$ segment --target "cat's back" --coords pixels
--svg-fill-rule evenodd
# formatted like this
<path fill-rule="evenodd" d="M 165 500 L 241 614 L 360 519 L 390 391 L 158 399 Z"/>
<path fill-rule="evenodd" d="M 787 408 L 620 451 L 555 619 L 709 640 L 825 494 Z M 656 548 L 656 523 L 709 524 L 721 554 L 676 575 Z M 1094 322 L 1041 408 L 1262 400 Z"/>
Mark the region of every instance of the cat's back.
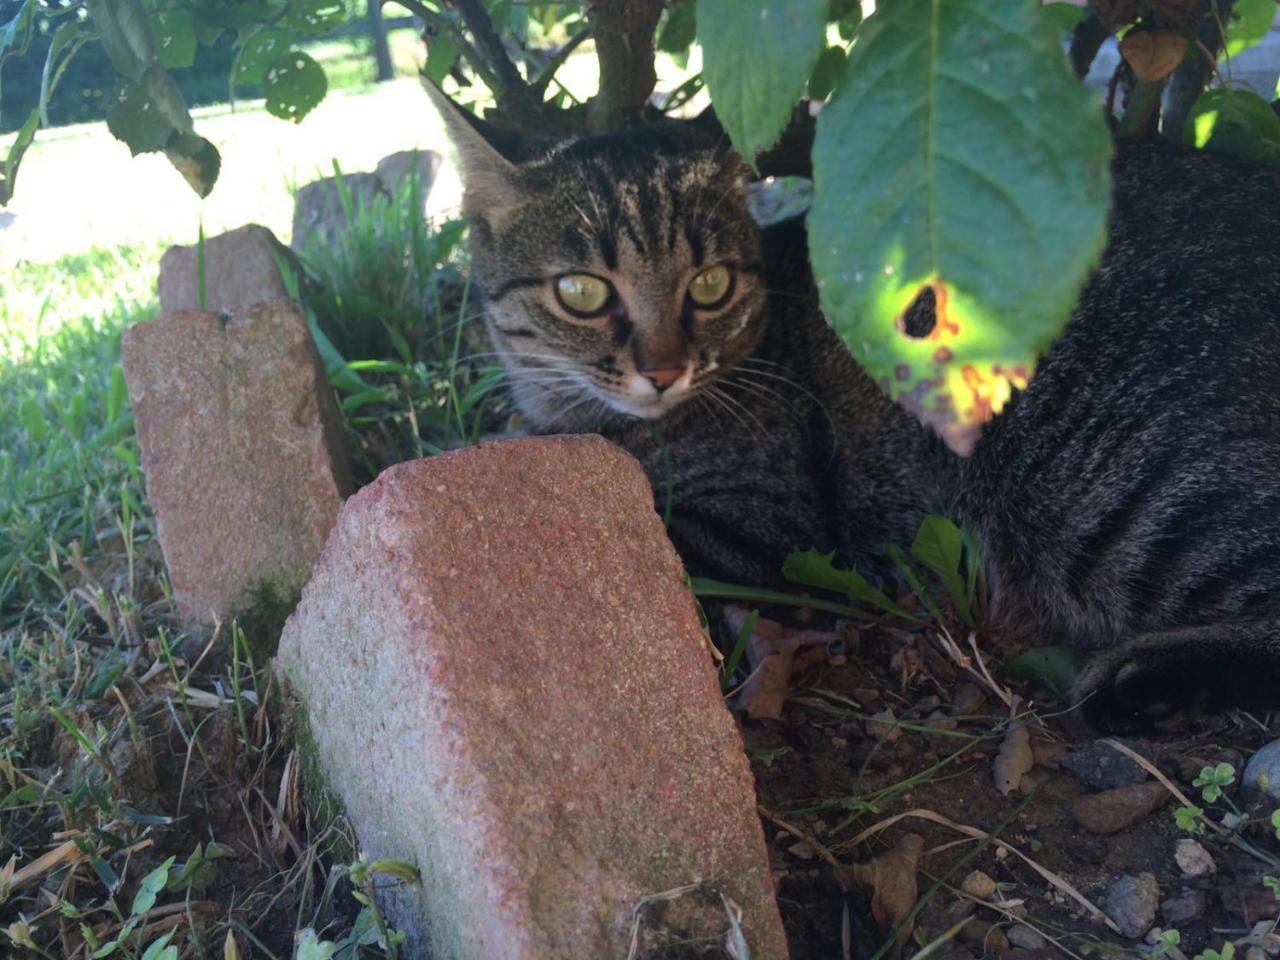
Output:
<path fill-rule="evenodd" d="M 1115 192 L 1108 248 L 1064 335 L 1042 362 L 1033 383 L 985 433 L 968 466 L 966 509 L 985 526 L 1007 610 L 1023 609 L 1078 642 L 1104 644 L 1129 631 L 1248 616 L 1276 608 L 1280 577 L 1280 270 L 1280 173 L 1159 143 L 1122 147 L 1113 165 Z M 1035 596 L 1017 585 L 1035 583 Z"/>

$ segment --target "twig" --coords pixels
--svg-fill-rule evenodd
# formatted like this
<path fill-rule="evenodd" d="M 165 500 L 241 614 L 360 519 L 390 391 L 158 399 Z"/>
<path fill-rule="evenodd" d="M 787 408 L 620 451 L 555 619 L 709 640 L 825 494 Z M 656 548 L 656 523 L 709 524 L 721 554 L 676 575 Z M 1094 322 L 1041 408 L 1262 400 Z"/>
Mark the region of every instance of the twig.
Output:
<path fill-rule="evenodd" d="M 586 25 L 566 41 L 554 54 L 529 86 L 530 91 L 536 99 L 541 100 L 546 89 L 557 72 L 572 54 L 591 34 L 590 25 Z"/>
<path fill-rule="evenodd" d="M 525 84 L 514 63 L 511 59 L 487 12 L 479 0 L 452 0 L 453 5 L 460 13 L 481 51 L 486 57 L 489 66 L 501 85 L 501 89 L 491 88 L 498 99 L 513 91 L 525 91 Z"/>
<path fill-rule="evenodd" d="M 412 12 L 438 31 L 443 30 L 448 32 L 454 40 L 460 53 L 486 86 L 496 97 L 501 89 L 501 82 L 490 68 L 487 61 L 471 43 L 464 31 L 456 22 L 431 10 L 417 0 L 406 0 L 402 3 L 395 1 Z"/>
<path fill-rule="evenodd" d="M 809 832 L 785 820 L 761 804 L 756 804 L 759 815 L 770 821 L 776 826 L 807 844 L 817 856 L 829 865 L 843 886 L 843 878 L 844 868 L 835 857 L 829 849 L 820 842 Z"/>

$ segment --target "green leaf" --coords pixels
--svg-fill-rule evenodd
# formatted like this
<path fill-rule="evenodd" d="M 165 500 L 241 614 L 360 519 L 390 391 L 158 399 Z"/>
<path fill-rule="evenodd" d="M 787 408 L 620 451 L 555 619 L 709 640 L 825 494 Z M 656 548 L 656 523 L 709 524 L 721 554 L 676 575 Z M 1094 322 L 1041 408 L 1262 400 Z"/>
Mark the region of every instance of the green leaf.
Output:
<path fill-rule="evenodd" d="M 973 626 L 965 580 L 961 571 L 964 542 L 963 534 L 953 521 L 943 516 L 929 514 L 921 523 L 910 549 L 910 555 L 938 576 L 960 615 L 969 625 Z"/>
<path fill-rule="evenodd" d="M 824 611 L 851 618 L 866 618 L 867 611 L 821 599 L 779 591 L 728 583 L 708 578 L 695 577 L 690 579 L 690 585 L 695 597 L 737 600 L 745 602 L 766 603 Z"/>
<path fill-rule="evenodd" d="M 328 941 L 320 941 L 313 929 L 307 928 L 302 931 L 297 943 L 295 955 L 295 960 L 331 960 L 337 949 L 337 945 Z"/>
<path fill-rule="evenodd" d="M 683 52 L 693 43 L 697 33 L 697 17 L 695 3 L 691 0 L 679 0 L 668 8 L 665 17 L 658 30 L 656 42 L 657 50 L 668 53 L 675 54 Z"/>
<path fill-rule="evenodd" d="M 300 51 L 291 51 L 271 62 L 265 74 L 266 109 L 275 116 L 298 123 L 323 99 L 327 91 L 327 78 L 321 66 L 309 55 Z"/>
<path fill-rule="evenodd" d="M 168 69 L 177 69 L 189 67 L 193 64 L 197 46 L 197 40 L 194 21 L 190 12 L 182 9 L 173 9 L 156 12 L 154 31 L 160 54 L 160 63 Z"/>
<path fill-rule="evenodd" d="M 808 83 L 809 97 L 814 100 L 825 100 L 837 85 L 845 69 L 847 60 L 845 50 L 839 46 L 830 46 L 822 52 L 815 64 Z"/>
<path fill-rule="evenodd" d="M 1061 697 L 1068 696 L 1084 659 L 1077 649 L 1067 646 L 1046 646 L 1029 650 L 1007 662 L 1006 669 L 1012 675 L 1037 682 Z"/>
<path fill-rule="evenodd" d="M 815 200 L 809 219 L 810 251 L 826 315 L 877 382 L 963 454 L 971 448 L 979 429 L 1032 374 L 1036 360 L 1062 329 L 1103 246 L 1109 195 L 1110 136 L 1094 94 L 1078 82 L 1065 59 L 1059 34 L 1033 0 L 899 0 L 883 5 L 861 27 L 841 83 L 818 118 L 814 150 Z M 938 320 L 926 337 L 907 336 L 900 319 L 920 294 L 933 290 Z"/>
<path fill-rule="evenodd" d="M 1042 9 L 1044 13 L 1061 33 L 1072 33 L 1083 17 L 1084 7 L 1066 2 L 1055 2 L 1045 4 Z M 1268 0 L 1269 3 L 1275 0 Z"/>
<path fill-rule="evenodd" d="M 1276 16 L 1277 8 L 1276 0 L 1236 0 L 1231 9 L 1231 14 L 1227 27 L 1227 41 L 1224 52 L 1227 57 L 1233 57 L 1259 42 L 1267 35 Z"/>
<path fill-rule="evenodd" d="M 765 0 L 745 5 L 739 0 L 699 0 L 697 35 L 703 50 L 703 74 L 720 122 L 725 126 L 737 151 L 748 160 L 777 140 L 803 92 L 817 57 L 825 45 L 826 0 Z"/>
<path fill-rule="evenodd" d="M 1198 97 L 1188 115 L 1183 131 L 1184 143 L 1210 151 L 1261 163 L 1280 164 L 1280 120 L 1266 101 L 1251 91 L 1227 88 L 1207 90 Z"/>
<path fill-rule="evenodd" d="M 175 131 L 171 119 L 154 105 L 149 91 L 143 82 L 122 79 L 114 101 L 107 113 L 107 125 L 110 132 L 129 147 L 133 155 L 162 150 Z"/>
<path fill-rule="evenodd" d="M 11 144 L 7 158 L 0 165 L 0 206 L 7 205 L 13 196 L 17 173 L 24 155 L 31 145 L 39 126 L 40 117 L 38 108 L 32 111 Z"/>
<path fill-rule="evenodd" d="M 235 85 L 254 86 L 263 84 L 268 66 L 288 50 L 293 40 L 293 35 L 285 31 L 276 29 L 268 29 L 255 32 L 247 40 L 238 55 L 232 77 Z"/>
<path fill-rule="evenodd" d="M 126 382 L 121 364 L 117 363 L 112 366 L 106 405 L 106 415 L 108 424 L 116 421 L 124 410 L 128 398 Z"/>
<path fill-rule="evenodd" d="M 150 944 L 142 956 L 141 960 L 173 960 L 177 955 L 177 947 L 168 945 L 174 934 L 174 930 L 170 930 Z"/>
<path fill-rule="evenodd" d="M 861 17 L 861 0 L 829 0 L 826 15 L 827 21 L 840 21 L 855 16 Z"/>
<path fill-rule="evenodd" d="M 298 31 L 308 36 L 321 36 L 330 32 L 346 21 L 346 8 L 342 0 L 293 0 L 281 22 L 284 26 Z"/>
<path fill-rule="evenodd" d="M 167 881 L 169 871 L 174 862 L 175 858 L 171 856 L 141 879 L 139 889 L 135 895 L 130 911 L 130 916 L 137 917 L 148 912 L 153 906 L 158 895 L 164 888 Z"/>
<path fill-rule="evenodd" d="M 854 570 L 839 570 L 834 565 L 834 551 L 821 555 L 814 549 L 802 551 L 794 551 L 787 556 L 782 571 L 784 578 L 793 583 L 838 592 L 870 604 L 884 611 L 911 619 L 916 619 Z"/>
<path fill-rule="evenodd" d="M 22 55 L 32 39 L 35 14 L 38 8 L 36 0 L 24 0 L 17 13 L 0 27 L 0 64 L 10 54 Z"/>
<path fill-rule="evenodd" d="M 448 33 L 442 33 L 431 40 L 428 50 L 425 72 L 437 85 L 441 84 L 452 68 L 459 54 L 459 47 L 453 36 Z"/>
<path fill-rule="evenodd" d="M 930 616 L 938 623 L 942 623 L 945 619 L 933 593 L 912 562 L 910 557 L 897 544 L 887 543 L 883 545 L 884 552 L 892 559 L 896 567 Z"/>

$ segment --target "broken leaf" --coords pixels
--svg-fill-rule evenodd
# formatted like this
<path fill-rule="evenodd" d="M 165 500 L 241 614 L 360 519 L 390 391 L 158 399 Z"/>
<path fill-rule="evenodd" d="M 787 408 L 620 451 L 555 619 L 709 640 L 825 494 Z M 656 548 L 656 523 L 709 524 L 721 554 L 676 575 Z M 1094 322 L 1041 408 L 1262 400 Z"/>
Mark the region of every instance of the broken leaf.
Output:
<path fill-rule="evenodd" d="M 1034 766 L 1034 757 L 1029 730 L 1023 723 L 1014 722 L 1008 727 L 994 762 L 993 769 L 995 784 L 1000 793 L 1006 796 L 1020 788 L 1024 777 Z"/>
<path fill-rule="evenodd" d="M 846 875 L 851 882 L 871 895 L 872 916 L 883 931 L 888 933 L 899 927 L 896 942 L 900 946 L 906 943 L 914 926 L 908 919 L 915 905 L 918 893 L 917 874 L 924 841 L 923 837 L 913 832 L 903 835 L 896 847 L 863 864 L 849 866 Z"/>
<path fill-rule="evenodd" d="M 818 118 L 813 154 L 815 197 L 809 220 L 809 244 L 824 310 L 855 356 L 886 391 L 963 454 L 971 450 L 980 428 L 1032 375 L 1036 360 L 1064 327 L 1086 278 L 1102 252 L 1109 195 L 1110 136 L 1094 94 L 1078 82 L 1064 56 L 1060 33 L 1034 0 L 992 4 L 979 0 L 901 0 L 883 5 L 862 25 L 837 88 Z M 906 322 L 916 320 L 932 297 L 933 324 Z"/>

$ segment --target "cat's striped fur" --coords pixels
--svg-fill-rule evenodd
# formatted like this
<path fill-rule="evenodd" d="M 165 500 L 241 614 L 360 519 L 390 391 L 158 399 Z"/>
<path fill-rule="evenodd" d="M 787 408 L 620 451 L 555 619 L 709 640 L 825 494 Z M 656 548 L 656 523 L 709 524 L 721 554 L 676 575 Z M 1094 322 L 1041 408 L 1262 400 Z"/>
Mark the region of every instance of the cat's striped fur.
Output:
<path fill-rule="evenodd" d="M 1110 724 L 1208 695 L 1280 703 L 1280 275 L 1272 255 L 1280 250 L 1280 176 L 1225 160 L 1150 144 L 1122 149 L 1113 170 L 1117 193 L 1108 252 L 1070 325 L 1029 386 L 985 432 L 970 459 L 960 461 L 884 396 L 841 346 L 819 313 L 799 222 L 761 232 L 748 216 L 746 170 L 727 149 L 677 125 L 570 141 L 515 164 L 496 153 L 463 115 L 441 102 L 462 161 L 474 267 L 494 348 L 507 364 L 518 407 L 539 432 L 600 432 L 630 450 L 648 470 L 661 505 L 670 485 L 672 538 L 692 571 L 738 581 L 772 582 L 792 547 L 832 549 L 870 575 L 887 575 L 882 543 L 908 543 L 924 513 L 945 511 L 976 528 L 1000 618 L 1043 643 L 1067 641 L 1098 651 L 1080 684 L 1089 717 Z M 590 325 L 567 316 L 555 299 L 555 278 L 578 271 L 605 278 L 617 292 L 614 309 Z M 694 309 L 684 291 L 690 276 L 712 264 L 729 264 L 737 285 L 726 306 L 710 313 Z M 668 391 L 647 386 L 645 372 L 659 353 L 683 375 Z"/>

